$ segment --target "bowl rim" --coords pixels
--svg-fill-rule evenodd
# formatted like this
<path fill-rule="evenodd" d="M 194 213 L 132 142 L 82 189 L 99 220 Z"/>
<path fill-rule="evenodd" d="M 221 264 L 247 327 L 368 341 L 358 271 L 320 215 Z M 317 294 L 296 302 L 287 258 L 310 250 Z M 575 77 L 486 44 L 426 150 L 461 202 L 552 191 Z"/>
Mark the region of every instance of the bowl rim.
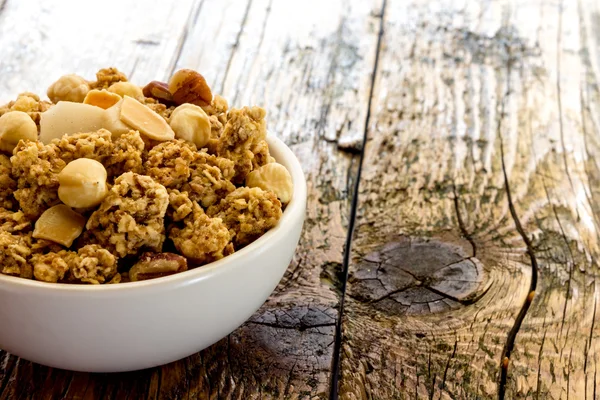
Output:
<path fill-rule="evenodd" d="M 199 267 L 171 275 L 143 281 L 96 285 L 78 284 L 52 283 L 0 274 L 0 287 L 15 289 L 25 289 L 58 293 L 111 293 L 127 291 L 128 292 L 153 288 L 161 288 L 177 286 L 207 279 L 213 275 L 222 274 L 239 265 L 237 261 L 267 247 L 271 247 L 274 243 L 285 238 L 299 218 L 302 222 L 306 208 L 307 194 L 306 180 L 300 162 L 290 148 L 280 139 L 269 133 L 266 139 L 271 151 L 277 155 L 276 160 L 284 165 L 290 173 L 294 185 L 292 199 L 287 205 L 278 224 L 252 243 L 240 250 L 221 259 Z"/>

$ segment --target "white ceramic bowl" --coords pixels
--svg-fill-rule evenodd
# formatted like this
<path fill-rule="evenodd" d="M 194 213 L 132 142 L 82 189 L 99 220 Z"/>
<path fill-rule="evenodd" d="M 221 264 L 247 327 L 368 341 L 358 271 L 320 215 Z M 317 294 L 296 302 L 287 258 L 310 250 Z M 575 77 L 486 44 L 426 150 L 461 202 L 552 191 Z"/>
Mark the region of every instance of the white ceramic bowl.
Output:
<path fill-rule="evenodd" d="M 306 201 L 306 183 L 300 164 L 292 152 L 283 142 L 271 136 L 268 141 L 272 155 L 291 172 L 294 185 L 293 198 L 286 208 L 278 225 L 249 246 L 221 260 L 199 268 L 170 276 L 147 281 L 97 286 L 53 284 L 0 275 L 0 348 L 22 358 L 48 366 L 78 371 L 99 372 L 117 372 L 141 369 L 161 365 L 186 357 L 207 347 L 224 337 L 242 324 L 260 307 L 277 285 L 290 263 L 299 239 L 305 215 Z"/>

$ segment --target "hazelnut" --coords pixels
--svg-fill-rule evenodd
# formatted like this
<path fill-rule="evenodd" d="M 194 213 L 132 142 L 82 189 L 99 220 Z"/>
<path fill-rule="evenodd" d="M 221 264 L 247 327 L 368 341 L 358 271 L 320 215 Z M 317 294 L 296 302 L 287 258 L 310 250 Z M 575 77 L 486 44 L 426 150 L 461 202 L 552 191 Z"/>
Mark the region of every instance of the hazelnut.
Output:
<path fill-rule="evenodd" d="M 272 162 L 262 166 L 249 173 L 246 179 L 246 185 L 249 187 L 258 187 L 264 190 L 272 191 L 284 204 L 288 203 L 291 199 L 293 192 L 293 185 L 291 176 L 287 169 L 282 165 L 276 162 Z"/>
<path fill-rule="evenodd" d="M 168 87 L 170 92 L 173 96 L 174 102 L 179 105 L 186 103 L 190 103 L 200 106 L 207 106 L 211 104 L 212 100 L 212 92 L 205 79 L 202 75 L 195 71 L 188 69 L 183 69 L 176 72 L 170 79 Z"/>
<path fill-rule="evenodd" d="M 61 204 L 50 208 L 44 212 L 36 222 L 33 237 L 37 239 L 42 239 L 49 240 L 62 245 L 66 247 L 70 247 L 75 239 L 81 235 L 86 222 L 85 218 L 81 215 L 72 210 L 67 205 Z"/>
<path fill-rule="evenodd" d="M 118 94 L 110 92 L 106 90 L 102 90 L 92 89 L 86 96 L 83 103 L 99 107 L 103 109 L 107 109 L 113 106 L 117 103 L 122 100 Z"/>
<path fill-rule="evenodd" d="M 196 105 L 190 104 L 184 104 L 179 106 L 172 112 L 169 124 L 175 133 L 175 137 L 194 143 L 199 148 L 205 147 L 211 135 L 211 124 L 208 116 L 203 109 Z"/>
<path fill-rule="evenodd" d="M 27 113 L 20 111 L 10 111 L 0 117 L 0 151 L 12 153 L 13 150 L 19 142 L 21 140 L 27 140 L 36 141 L 38 136 L 37 127 L 35 123 Z"/>
<path fill-rule="evenodd" d="M 123 98 L 126 96 L 129 96 L 139 101 L 144 101 L 144 96 L 142 90 L 140 87 L 130 82 L 118 82 L 111 85 L 108 89 L 108 91 L 116 94 Z"/>
<path fill-rule="evenodd" d="M 106 184 L 107 176 L 107 172 L 104 166 L 99 162 L 91 159 L 81 158 L 70 162 L 58 175 L 59 184 L 58 195 L 61 201 L 67 205 L 74 208 L 87 208 L 99 205 L 108 193 L 108 189 Z"/>
<path fill-rule="evenodd" d="M 157 81 L 153 81 L 146 85 L 143 89 L 143 94 L 145 97 L 152 98 L 156 99 L 165 103 L 173 103 L 173 97 L 169 90 L 168 85 L 165 83 Z"/>
<path fill-rule="evenodd" d="M 90 89 L 88 82 L 83 78 L 74 74 L 65 75 L 60 78 L 47 89 L 47 94 L 51 101 L 55 103 L 62 101 L 78 102 L 79 103 L 83 102 Z"/>

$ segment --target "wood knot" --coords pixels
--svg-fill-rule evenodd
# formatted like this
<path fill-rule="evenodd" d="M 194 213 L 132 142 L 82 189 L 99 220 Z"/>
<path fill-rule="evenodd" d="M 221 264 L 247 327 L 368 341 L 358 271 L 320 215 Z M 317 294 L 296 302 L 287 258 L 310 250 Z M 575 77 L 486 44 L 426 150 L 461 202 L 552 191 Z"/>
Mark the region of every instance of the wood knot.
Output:
<path fill-rule="evenodd" d="M 348 290 L 350 296 L 379 310 L 391 314 L 427 314 L 445 311 L 471 304 L 480 299 L 485 292 L 485 271 L 480 261 L 474 257 L 469 256 L 463 247 L 435 239 L 401 237 L 397 241 L 391 242 L 364 257 L 354 269 L 350 271 Z"/>

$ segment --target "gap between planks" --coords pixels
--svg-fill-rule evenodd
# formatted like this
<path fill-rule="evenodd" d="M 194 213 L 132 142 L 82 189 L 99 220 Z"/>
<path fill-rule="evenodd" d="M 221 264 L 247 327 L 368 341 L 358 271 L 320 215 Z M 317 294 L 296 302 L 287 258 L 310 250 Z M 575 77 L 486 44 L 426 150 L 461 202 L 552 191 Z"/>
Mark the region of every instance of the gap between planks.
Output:
<path fill-rule="evenodd" d="M 373 65 L 364 129 L 362 143 L 358 157 L 359 158 L 355 180 L 351 194 L 352 197 L 350 213 L 342 265 L 342 283 L 336 328 L 331 371 L 330 400 L 337 400 L 338 396 L 340 369 L 341 347 L 343 337 L 342 327 L 344 307 L 350 260 L 351 249 L 358 205 L 359 190 L 361 174 L 369 128 L 374 91 L 376 81 L 383 38 L 385 19 L 385 15 L 387 0 L 383 0 L 379 16 L 379 26 L 375 57 Z"/>

